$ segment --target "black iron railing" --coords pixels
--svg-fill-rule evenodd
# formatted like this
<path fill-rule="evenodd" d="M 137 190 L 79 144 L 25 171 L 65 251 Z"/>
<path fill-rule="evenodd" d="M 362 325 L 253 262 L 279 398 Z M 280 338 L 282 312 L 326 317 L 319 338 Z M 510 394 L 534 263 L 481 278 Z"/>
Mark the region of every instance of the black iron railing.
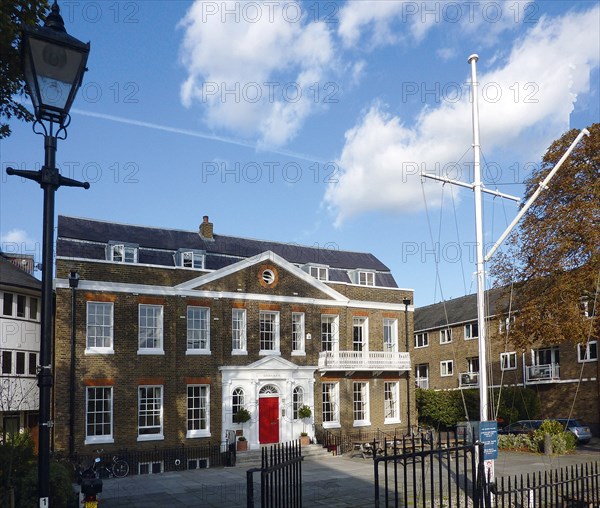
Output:
<path fill-rule="evenodd" d="M 255 504 L 253 473 L 260 473 L 260 508 L 302 508 L 302 477 L 301 473 L 302 455 L 299 441 L 286 443 L 274 445 L 268 448 L 262 448 L 261 467 L 249 469 L 247 473 L 247 508 L 254 508 Z"/>

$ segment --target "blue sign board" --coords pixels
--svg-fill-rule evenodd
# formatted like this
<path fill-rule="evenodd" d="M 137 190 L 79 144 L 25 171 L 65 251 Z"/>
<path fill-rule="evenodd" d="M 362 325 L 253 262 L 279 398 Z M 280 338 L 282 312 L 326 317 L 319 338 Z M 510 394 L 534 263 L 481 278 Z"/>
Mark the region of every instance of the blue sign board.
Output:
<path fill-rule="evenodd" d="M 479 424 L 479 439 L 484 445 L 484 460 L 490 460 L 497 459 L 498 455 L 498 438 L 497 421 L 481 421 Z"/>

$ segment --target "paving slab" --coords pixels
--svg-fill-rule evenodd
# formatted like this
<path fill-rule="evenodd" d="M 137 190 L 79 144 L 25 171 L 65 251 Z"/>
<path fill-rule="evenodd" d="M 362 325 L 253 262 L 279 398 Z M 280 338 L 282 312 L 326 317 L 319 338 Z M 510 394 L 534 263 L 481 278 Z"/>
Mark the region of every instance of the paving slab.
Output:
<path fill-rule="evenodd" d="M 233 467 L 195 470 L 148 475 L 131 476 L 121 479 L 105 479 L 100 507 L 105 508 L 127 507 L 132 508 L 178 508 L 183 507 L 206 508 L 237 508 L 246 506 L 246 467 Z M 341 456 L 318 460 L 304 460 L 302 466 L 303 506 L 326 506 L 330 508 L 353 508 L 372 507 L 374 503 L 373 461 L 369 458 Z M 541 471 L 547 471 L 567 466 L 600 460 L 600 440 L 596 439 L 590 445 L 579 448 L 574 454 L 559 456 L 548 456 L 528 453 L 500 452 L 495 464 L 496 477 L 511 476 Z M 260 495 L 260 475 L 254 474 L 255 501 L 258 506 Z"/>

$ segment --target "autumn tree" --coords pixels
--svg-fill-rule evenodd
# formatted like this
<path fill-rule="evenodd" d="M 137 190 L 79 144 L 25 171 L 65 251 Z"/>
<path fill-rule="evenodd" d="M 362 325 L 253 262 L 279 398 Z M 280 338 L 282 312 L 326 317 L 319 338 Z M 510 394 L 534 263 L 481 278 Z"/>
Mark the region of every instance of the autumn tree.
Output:
<path fill-rule="evenodd" d="M 590 136 L 583 138 L 523 218 L 517 231 L 510 237 L 507 250 L 496 258 L 492 270 L 498 285 L 506 287 L 513 297 L 512 308 L 517 310 L 516 319 L 509 332 L 511 340 L 517 345 L 527 347 L 533 343 L 556 344 L 567 340 L 584 344 L 599 337 L 600 321 L 597 316 L 599 310 L 600 272 L 600 124 L 596 123 L 589 128 Z M 550 146 L 539 167 L 526 181 L 526 198 L 532 195 L 546 176 L 566 151 L 578 134 L 578 130 L 570 130 Z"/>
<path fill-rule="evenodd" d="M 8 137 L 11 131 L 8 122 L 12 117 L 26 121 L 33 121 L 33 116 L 21 102 L 15 99 L 25 96 L 25 85 L 21 62 L 20 44 L 22 27 L 27 25 L 32 26 L 39 23 L 44 19 L 48 6 L 47 0 L 0 0 L 0 113 L 0 139 Z"/>

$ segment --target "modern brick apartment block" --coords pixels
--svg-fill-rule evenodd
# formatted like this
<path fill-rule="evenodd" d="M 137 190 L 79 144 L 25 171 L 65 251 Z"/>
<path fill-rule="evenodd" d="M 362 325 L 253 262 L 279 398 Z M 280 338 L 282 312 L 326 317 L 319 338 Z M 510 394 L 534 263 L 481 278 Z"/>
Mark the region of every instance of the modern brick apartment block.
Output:
<path fill-rule="evenodd" d="M 39 390 L 37 384 L 37 370 L 39 365 L 40 347 L 41 282 L 33 276 L 33 257 L 29 256 L 0 255 L 0 432 L 0 439 L 4 439 L 9 434 L 29 429 L 33 438 L 37 441 L 37 434 L 39 399 Z"/>
<path fill-rule="evenodd" d="M 56 271 L 55 422 L 55 449 L 67 449 L 70 435 L 69 393 L 75 393 L 73 433 L 76 451 L 138 449 L 224 442 L 229 430 L 245 436 L 251 449 L 260 445 L 297 439 L 304 428 L 313 437 L 316 428 L 406 431 L 407 395 L 410 360 L 405 348 L 407 324 L 409 337 L 413 335 L 413 323 L 412 290 L 399 288 L 389 270 L 374 255 L 217 235 L 206 216 L 197 231 L 170 230 L 59 216 Z M 75 295 L 75 356 L 71 359 L 71 290 L 67 279 L 72 271 L 81 277 Z M 250 411 L 251 420 L 243 424 L 234 423 L 234 415 L 243 407 Z M 303 405 L 311 406 L 312 416 L 308 422 L 298 418 L 298 408 Z M 75 368 L 75 381 L 70 378 L 71 360 Z"/>
<path fill-rule="evenodd" d="M 545 345 L 535 345 L 525 350 L 514 347 L 507 339 L 506 330 L 518 316 L 518 310 L 513 310 L 512 314 L 498 313 L 496 309 L 509 309 L 508 301 L 499 302 L 503 298 L 501 289 L 487 290 L 488 310 L 487 325 L 489 374 L 488 379 L 489 387 L 512 386 L 526 386 L 537 391 L 541 405 L 541 417 L 567 417 L 576 418 L 589 425 L 596 436 L 600 433 L 600 383 L 597 341 L 590 341 L 586 347 L 569 341 L 554 345 L 550 339 Z M 476 295 L 471 295 L 415 309 L 415 331 L 411 354 L 416 385 L 423 388 L 440 389 L 479 388 L 478 330 L 477 322 Z M 469 419 L 478 420 L 480 415 L 469 415 Z"/>

